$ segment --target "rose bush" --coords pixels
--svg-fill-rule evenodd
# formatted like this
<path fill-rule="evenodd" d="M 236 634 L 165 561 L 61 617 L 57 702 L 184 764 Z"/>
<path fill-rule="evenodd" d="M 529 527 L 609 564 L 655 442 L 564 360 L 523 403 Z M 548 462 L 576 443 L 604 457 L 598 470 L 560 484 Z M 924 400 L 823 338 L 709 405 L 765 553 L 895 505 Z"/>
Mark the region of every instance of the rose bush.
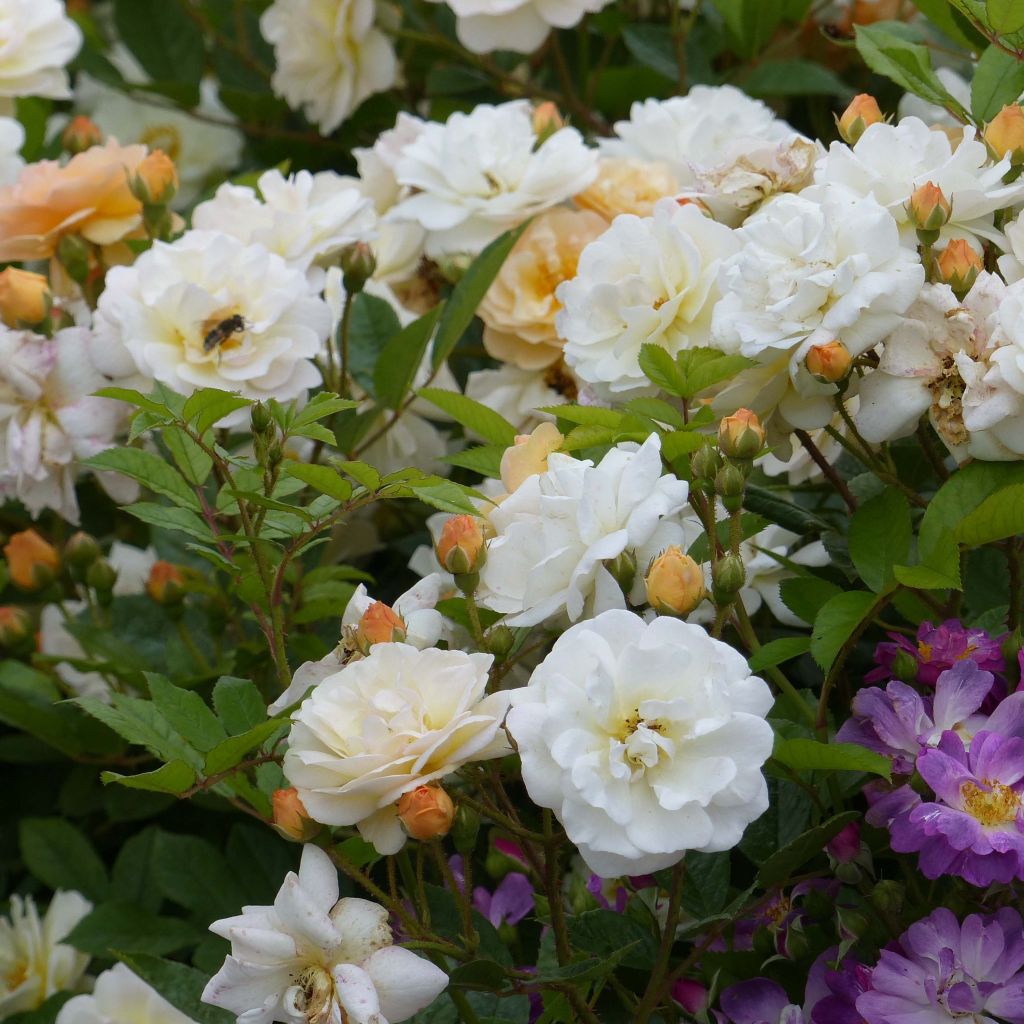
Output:
<path fill-rule="evenodd" d="M 231 0 L 0 0 L 0 929 L 0 1023 L 5 1024 L 959 1024 L 1024 1024 L 1024 654 L 1024 0 Z"/>

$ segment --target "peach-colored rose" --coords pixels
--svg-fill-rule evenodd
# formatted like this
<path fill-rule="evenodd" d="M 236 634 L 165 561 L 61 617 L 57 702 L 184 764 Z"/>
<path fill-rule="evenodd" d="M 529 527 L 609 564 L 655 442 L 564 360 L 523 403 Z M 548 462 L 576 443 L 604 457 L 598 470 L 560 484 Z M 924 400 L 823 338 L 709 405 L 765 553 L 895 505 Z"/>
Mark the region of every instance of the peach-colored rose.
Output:
<path fill-rule="evenodd" d="M 447 835 L 451 828 L 456 813 L 452 800 L 442 787 L 434 785 L 423 785 L 402 795 L 398 803 L 398 815 L 406 833 L 412 837 L 421 841 L 427 841 Z"/>
<path fill-rule="evenodd" d="M 529 477 L 547 472 L 549 455 L 561 447 L 564 438 L 555 425 L 549 422 L 544 422 L 537 426 L 531 434 L 517 436 L 513 445 L 507 448 L 503 454 L 500 465 L 501 480 L 507 492 L 511 494 Z"/>
<path fill-rule="evenodd" d="M 42 161 L 26 166 L 15 183 L 0 189 L 0 261 L 19 261 L 44 259 L 53 255 L 62 235 L 76 233 L 97 245 L 109 245 L 122 239 L 142 224 L 142 205 L 131 193 L 129 180 L 148 153 L 143 145 L 121 146 L 113 139 L 104 146 L 94 146 L 75 156 L 64 167 L 53 161 Z"/>
<path fill-rule="evenodd" d="M 603 233 L 609 224 L 594 212 L 555 208 L 540 214 L 517 242 L 480 305 L 479 314 L 484 323 L 483 343 L 492 357 L 525 369 L 540 369 L 559 359 L 562 345 L 554 326 L 555 315 L 561 307 L 554 294 L 559 284 L 575 276 L 580 254 L 587 244 Z"/>
<path fill-rule="evenodd" d="M 626 213 L 650 217 L 657 200 L 677 194 L 681 188 L 667 164 L 623 158 L 602 158 L 598 164 L 598 176 L 590 187 L 575 197 L 576 205 L 595 212 L 610 221 L 619 215 Z"/>

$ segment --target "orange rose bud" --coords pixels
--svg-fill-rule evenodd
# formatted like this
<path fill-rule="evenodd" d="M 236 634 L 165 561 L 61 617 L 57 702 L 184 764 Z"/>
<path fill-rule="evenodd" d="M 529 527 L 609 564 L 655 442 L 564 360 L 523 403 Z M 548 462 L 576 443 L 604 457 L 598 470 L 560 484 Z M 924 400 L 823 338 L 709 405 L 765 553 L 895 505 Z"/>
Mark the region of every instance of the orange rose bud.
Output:
<path fill-rule="evenodd" d="M 951 206 L 941 189 L 931 182 L 927 182 L 916 189 L 911 195 L 906 208 L 910 221 L 918 230 L 929 231 L 937 231 L 949 221 L 951 214 Z"/>
<path fill-rule="evenodd" d="M 655 611 L 662 615 L 687 616 L 699 605 L 706 595 L 705 581 L 701 567 L 679 547 L 672 545 L 652 561 L 645 581 L 648 602 Z"/>
<path fill-rule="evenodd" d="M 936 263 L 939 282 L 948 284 L 958 299 L 962 300 L 973 285 L 983 268 L 983 262 L 981 257 L 965 239 L 955 239 L 950 241 L 938 257 Z"/>
<path fill-rule="evenodd" d="M 306 841 L 319 830 L 319 825 L 311 821 L 296 788 L 277 788 L 272 795 L 273 823 L 277 830 L 287 838 L 302 842 Z"/>
<path fill-rule="evenodd" d="M 875 98 L 868 94 L 860 94 L 854 98 L 837 122 L 838 129 L 843 139 L 850 145 L 855 145 L 864 132 L 870 125 L 882 122 L 884 118 Z"/>
<path fill-rule="evenodd" d="M 500 476 L 506 490 L 510 495 L 526 480 L 532 476 L 546 472 L 548 468 L 548 458 L 551 453 L 558 450 L 564 442 L 564 437 L 553 423 L 546 422 L 539 424 L 530 435 L 516 435 L 513 445 L 508 447 L 503 454 L 500 463 Z"/>
<path fill-rule="evenodd" d="M 853 360 L 847 347 L 840 341 L 834 340 L 821 345 L 816 345 L 811 347 L 806 357 L 805 363 L 808 370 L 813 376 L 829 383 L 837 383 L 848 375 Z"/>
<path fill-rule="evenodd" d="M 13 534 L 3 549 L 6 557 L 11 580 L 19 588 L 28 591 L 34 591 L 40 589 L 53 581 L 60 567 L 60 559 L 57 550 L 34 530 L 30 529 Z"/>
<path fill-rule="evenodd" d="M 985 128 L 983 138 L 992 152 L 1000 159 L 1008 157 L 1014 166 L 1024 165 L 1024 109 L 1018 104 L 1010 104 L 1005 106 Z"/>
<path fill-rule="evenodd" d="M 425 841 L 445 836 L 450 831 L 455 815 L 454 804 L 446 792 L 439 786 L 422 785 L 402 796 L 398 803 L 398 815 L 404 829 L 409 836 L 418 840 Z"/>
<path fill-rule="evenodd" d="M 479 518 L 466 514 L 453 516 L 445 522 L 435 548 L 437 558 L 443 568 L 454 575 L 463 575 L 477 572 L 483 564 L 486 552 L 483 524 Z"/>
<path fill-rule="evenodd" d="M 62 148 L 66 151 L 75 155 L 93 146 L 102 144 L 103 139 L 101 130 L 91 119 L 83 115 L 78 115 L 72 119 L 65 129 L 61 137 Z"/>
<path fill-rule="evenodd" d="M 20 646 L 32 633 L 32 619 L 28 612 L 23 608 L 16 606 L 0 606 L 0 646 L 9 649 Z"/>
<path fill-rule="evenodd" d="M 149 205 L 167 205 L 174 197 L 178 188 L 178 176 L 173 162 L 167 154 L 158 148 L 149 153 L 137 167 L 131 181 L 132 194 L 143 203 Z"/>
<path fill-rule="evenodd" d="M 733 414 L 722 419 L 719 426 L 718 438 L 721 451 L 726 457 L 746 460 L 753 459 L 765 445 L 766 433 L 757 415 L 749 409 L 741 408 Z"/>
<path fill-rule="evenodd" d="M 52 304 L 52 296 L 48 280 L 43 275 L 13 267 L 8 267 L 0 273 L 0 318 L 8 327 L 33 326 L 40 324 L 48 315 Z"/>
<path fill-rule="evenodd" d="M 184 598 L 185 575 L 181 567 L 165 561 L 157 561 L 153 565 L 146 583 L 146 591 L 150 598 L 159 604 L 167 606 L 180 604 Z"/>
<path fill-rule="evenodd" d="M 407 632 L 406 623 L 391 607 L 380 601 L 374 601 L 363 614 L 358 623 L 356 633 L 356 647 L 365 654 L 374 643 L 404 642 Z"/>

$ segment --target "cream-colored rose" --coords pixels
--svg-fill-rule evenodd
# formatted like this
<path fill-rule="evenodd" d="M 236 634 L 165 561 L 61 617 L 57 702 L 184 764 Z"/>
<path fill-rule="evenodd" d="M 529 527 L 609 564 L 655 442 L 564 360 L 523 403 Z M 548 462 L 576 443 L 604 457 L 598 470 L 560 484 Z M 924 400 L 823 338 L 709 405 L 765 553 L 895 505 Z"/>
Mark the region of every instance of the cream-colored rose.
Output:
<path fill-rule="evenodd" d="M 105 246 L 119 241 L 142 224 L 142 205 L 130 190 L 129 180 L 148 153 L 143 145 L 121 146 L 113 139 L 104 146 L 95 146 L 75 156 L 64 167 L 54 161 L 43 161 L 27 166 L 13 184 L 0 189 L 0 261 L 21 261 L 45 259 L 53 255 L 62 236 L 75 232 L 95 244 Z"/>
<path fill-rule="evenodd" d="M 529 477 L 547 472 L 549 455 L 560 448 L 565 438 L 551 422 L 544 422 L 535 428 L 532 433 L 517 436 L 514 444 L 506 449 L 501 460 L 500 467 L 501 479 L 507 493 L 512 493 Z"/>
<path fill-rule="evenodd" d="M 670 167 L 663 162 L 648 162 L 632 158 L 605 157 L 598 162 L 598 176 L 592 185 L 575 197 L 576 205 L 595 212 L 610 221 L 620 214 L 633 214 L 639 216 L 651 216 L 657 200 L 678 194 L 680 186 Z"/>
<path fill-rule="evenodd" d="M 485 324 L 483 338 L 487 351 L 496 359 L 527 369 L 538 369 L 549 365 L 559 358 L 562 345 L 555 328 L 555 316 L 561 306 L 554 294 L 560 283 L 575 278 L 580 252 L 608 228 L 608 222 L 593 212 L 555 208 L 539 215 L 519 239 L 481 303 L 478 313 Z"/>

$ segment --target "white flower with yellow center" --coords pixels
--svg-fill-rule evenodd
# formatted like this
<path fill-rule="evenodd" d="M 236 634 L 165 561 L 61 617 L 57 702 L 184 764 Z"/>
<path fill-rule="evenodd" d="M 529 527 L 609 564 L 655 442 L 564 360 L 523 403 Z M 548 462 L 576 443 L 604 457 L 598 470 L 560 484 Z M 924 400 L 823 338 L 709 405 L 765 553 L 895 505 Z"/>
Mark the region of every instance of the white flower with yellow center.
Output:
<path fill-rule="evenodd" d="M 92 908 L 92 904 L 75 891 L 55 893 L 45 914 L 41 917 L 32 896 L 11 895 L 9 917 L 0 917 L 0 1020 L 13 1014 L 36 1009 L 48 998 L 58 992 L 73 989 L 82 977 L 89 958 L 62 941 Z"/>
<path fill-rule="evenodd" d="M 71 92 L 65 67 L 77 54 L 82 42 L 82 31 L 67 15 L 64 3 L 59 0 L 0 0 L 0 102 L 5 98 L 37 96 L 58 99 L 71 98 Z"/>
<path fill-rule="evenodd" d="M 172 1005 L 121 962 L 97 976 L 92 993 L 74 996 L 62 1006 L 56 1017 L 56 1024 L 160 1024 L 194 1024 L 191 1019 Z"/>
<path fill-rule="evenodd" d="M 215 232 L 191 231 L 172 243 L 157 242 L 131 266 L 111 269 L 97 308 L 95 362 L 110 377 L 161 381 L 182 394 L 207 387 L 239 392 L 247 398 L 286 401 L 301 398 L 322 379 L 313 362 L 330 330 L 331 312 L 324 300 L 310 294 L 304 274 L 258 244 L 248 246 L 230 235 Z M 224 420 L 230 426 L 245 421 L 246 410 Z"/>
<path fill-rule="evenodd" d="M 611 610 L 567 630 L 534 672 L 527 687 L 514 692 L 507 725 L 521 755 L 523 779 L 533 802 L 553 810 L 590 869 L 601 877 L 643 874 L 672 866 L 690 849 L 714 853 L 737 845 L 747 825 L 768 809 L 768 791 L 761 770 L 773 747 L 773 733 L 765 718 L 774 701 L 765 682 L 751 673 L 743 656 L 696 625 L 661 616 L 648 624 L 630 611 Z"/>
<path fill-rule="evenodd" d="M 231 1011 L 242 1024 L 400 1024 L 434 1000 L 449 982 L 444 972 L 416 954 L 394 945 L 386 909 L 362 898 L 339 898 L 338 876 L 327 853 L 317 847 L 305 845 L 298 873 L 289 872 L 272 906 L 247 906 L 239 916 L 213 922 L 210 930 L 231 942 L 231 953 L 203 992 L 203 1000 Z"/>

